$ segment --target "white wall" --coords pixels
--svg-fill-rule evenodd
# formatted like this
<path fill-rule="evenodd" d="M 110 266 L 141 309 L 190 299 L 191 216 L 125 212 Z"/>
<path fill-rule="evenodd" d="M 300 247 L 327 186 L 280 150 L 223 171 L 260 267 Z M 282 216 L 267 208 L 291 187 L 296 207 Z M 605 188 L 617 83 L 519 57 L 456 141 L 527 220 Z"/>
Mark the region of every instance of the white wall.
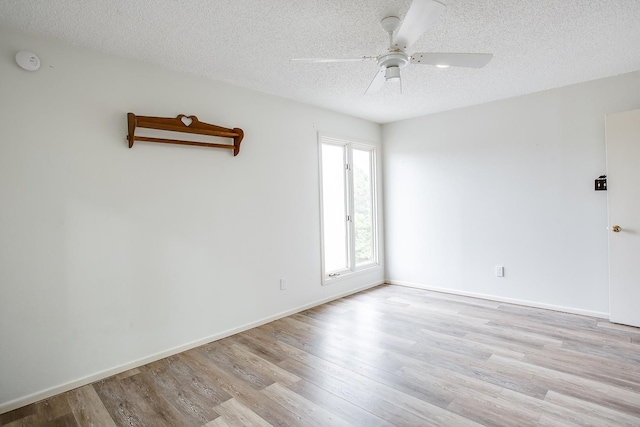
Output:
<path fill-rule="evenodd" d="M 0 413 L 63 390 L 295 310 L 384 281 L 382 268 L 356 278 L 322 287 L 320 267 L 317 130 L 379 143 L 382 129 L 377 124 L 129 60 L 106 55 L 26 33 L 0 27 L 0 335 Z M 183 113 L 217 125 L 244 128 L 245 135 L 240 154 L 234 158 L 229 150 L 140 143 L 129 149 L 125 141 L 127 111 L 142 115 L 173 117 Z M 43 62 L 40 71 L 31 74 L 16 67 L 13 56 L 23 48 L 37 53 Z M 288 291 L 279 291 L 279 278 L 288 278 Z"/>
<path fill-rule="evenodd" d="M 545 307 L 604 316 L 608 314 L 607 219 L 606 192 L 594 192 L 594 179 L 606 172 L 604 114 L 640 107 L 640 72 L 629 74 L 472 107 L 389 124 L 383 127 L 387 278 L 391 282 L 514 301 Z M 505 278 L 494 277 L 495 265 L 504 265 Z"/>

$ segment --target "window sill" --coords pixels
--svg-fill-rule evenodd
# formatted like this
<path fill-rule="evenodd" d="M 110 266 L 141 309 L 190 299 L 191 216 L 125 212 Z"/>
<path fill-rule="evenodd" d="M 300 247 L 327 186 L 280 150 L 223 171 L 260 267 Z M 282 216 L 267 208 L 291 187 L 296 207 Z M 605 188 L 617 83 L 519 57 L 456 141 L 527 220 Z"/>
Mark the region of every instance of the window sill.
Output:
<path fill-rule="evenodd" d="M 372 265 L 364 267 L 352 272 L 351 271 L 342 273 L 338 276 L 334 277 L 323 277 L 323 286 L 331 285 L 332 284 L 345 281 L 349 279 L 353 279 L 382 270 L 382 266 L 379 264 L 372 264 Z"/>

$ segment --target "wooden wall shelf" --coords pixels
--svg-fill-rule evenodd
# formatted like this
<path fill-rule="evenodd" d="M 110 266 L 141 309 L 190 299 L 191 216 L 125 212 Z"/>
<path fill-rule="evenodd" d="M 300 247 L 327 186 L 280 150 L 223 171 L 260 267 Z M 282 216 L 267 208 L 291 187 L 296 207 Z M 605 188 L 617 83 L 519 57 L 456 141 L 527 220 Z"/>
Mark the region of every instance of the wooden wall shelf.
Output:
<path fill-rule="evenodd" d="M 129 145 L 129 149 L 133 147 L 135 141 L 163 143 L 229 149 L 233 150 L 234 156 L 237 156 L 240 150 L 240 144 L 244 135 L 242 129 L 236 128 L 226 128 L 202 122 L 200 122 L 196 116 L 188 116 L 181 114 L 174 118 L 168 118 L 141 116 L 137 116 L 133 113 L 128 113 L 128 133 L 127 138 Z M 167 131 L 196 134 L 227 138 L 233 138 L 233 145 L 229 144 L 225 144 L 191 141 L 139 136 L 135 136 L 135 132 L 136 128 L 146 128 Z"/>

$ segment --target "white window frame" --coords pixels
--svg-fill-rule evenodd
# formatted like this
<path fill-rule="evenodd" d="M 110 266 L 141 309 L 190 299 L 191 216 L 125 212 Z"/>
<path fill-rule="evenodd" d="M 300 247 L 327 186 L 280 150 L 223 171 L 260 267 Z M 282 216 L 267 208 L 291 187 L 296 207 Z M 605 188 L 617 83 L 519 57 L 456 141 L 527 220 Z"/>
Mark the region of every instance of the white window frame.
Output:
<path fill-rule="evenodd" d="M 360 272 L 372 269 L 380 266 L 379 247 L 378 203 L 377 148 L 375 144 L 335 136 L 319 132 L 318 137 L 320 217 L 321 264 L 323 284 L 328 284 L 354 275 Z M 325 225 L 324 216 L 324 204 L 322 150 L 323 144 L 328 144 L 345 147 L 345 204 L 346 208 L 345 219 L 347 223 L 347 264 L 346 268 L 330 272 L 326 271 L 324 232 Z M 356 265 L 355 233 L 353 188 L 354 184 L 353 173 L 353 149 L 370 151 L 371 155 L 370 172 L 371 180 L 372 218 L 373 260 L 365 264 Z"/>

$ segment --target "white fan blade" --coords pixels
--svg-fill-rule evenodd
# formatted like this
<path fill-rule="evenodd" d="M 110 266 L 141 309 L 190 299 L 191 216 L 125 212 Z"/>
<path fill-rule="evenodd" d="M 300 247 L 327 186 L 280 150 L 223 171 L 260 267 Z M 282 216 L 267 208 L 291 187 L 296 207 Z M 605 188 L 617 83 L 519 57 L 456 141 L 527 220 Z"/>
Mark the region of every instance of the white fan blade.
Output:
<path fill-rule="evenodd" d="M 433 0 L 413 0 L 413 1 L 394 39 L 394 47 L 403 50 L 417 41 L 420 37 L 440 16 L 447 7 L 443 4 Z"/>
<path fill-rule="evenodd" d="M 364 56 L 357 58 L 301 58 L 291 59 L 291 61 L 311 63 L 330 63 L 351 62 L 357 62 L 373 60 L 377 60 L 377 56 Z"/>
<path fill-rule="evenodd" d="M 493 55 L 484 53 L 416 53 L 411 56 L 410 62 L 413 64 L 417 64 L 432 65 L 444 67 L 448 66 L 457 67 L 482 68 L 492 59 Z"/>
<path fill-rule="evenodd" d="M 386 80 L 385 75 L 385 67 L 381 67 L 377 74 L 376 74 L 374 78 L 365 92 L 365 94 L 372 94 L 377 92 L 381 89 L 384 84 Z"/>

